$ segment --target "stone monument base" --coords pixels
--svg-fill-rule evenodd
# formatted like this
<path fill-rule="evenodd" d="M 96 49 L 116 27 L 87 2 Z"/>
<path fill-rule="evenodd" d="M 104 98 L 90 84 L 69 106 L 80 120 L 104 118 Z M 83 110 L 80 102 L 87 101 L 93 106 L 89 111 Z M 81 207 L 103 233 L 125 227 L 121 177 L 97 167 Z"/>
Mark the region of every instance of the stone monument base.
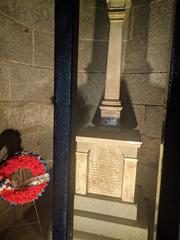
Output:
<path fill-rule="evenodd" d="M 107 240 L 113 239 L 130 240 L 128 239 L 137 240 L 147 240 L 148 236 L 147 219 L 143 193 L 141 188 L 137 187 L 138 195 L 136 200 L 134 204 L 130 203 L 125 203 L 121 201 L 114 201 L 114 199 L 100 198 L 97 196 L 81 196 L 75 195 L 74 210 L 74 240 Z"/>
<path fill-rule="evenodd" d="M 136 176 L 138 157 L 138 152 L 141 145 L 140 135 L 138 131 L 125 129 L 122 130 L 110 128 L 105 128 L 89 127 L 78 134 L 76 138 L 76 181 L 74 201 L 74 240 L 82 239 L 86 240 L 90 239 L 105 240 L 111 239 L 126 240 L 147 240 L 148 236 L 148 230 L 146 222 L 146 212 L 144 206 L 144 199 L 142 189 L 136 187 Z"/>

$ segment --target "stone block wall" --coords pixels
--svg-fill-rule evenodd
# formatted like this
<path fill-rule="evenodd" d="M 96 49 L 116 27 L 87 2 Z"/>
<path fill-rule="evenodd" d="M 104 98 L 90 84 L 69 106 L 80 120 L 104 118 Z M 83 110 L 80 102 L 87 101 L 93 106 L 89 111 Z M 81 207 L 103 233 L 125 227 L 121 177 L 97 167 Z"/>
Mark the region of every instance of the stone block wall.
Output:
<path fill-rule="evenodd" d="M 124 41 L 124 53 L 123 58 L 124 64 L 122 80 L 123 78 L 122 91 L 122 101 L 125 107 L 124 112 L 124 119 L 122 119 L 124 126 L 132 126 L 139 129 L 143 143 L 139 153 L 139 158 L 137 178 L 137 182 L 143 186 L 145 191 L 145 196 L 154 202 L 155 198 L 160 145 L 162 138 L 165 115 L 170 62 L 173 21 L 174 1 L 172 0 L 164 0 L 162 1 L 134 1 L 131 18 L 128 20 L 132 21 L 130 38 L 126 41 Z M 133 122 L 133 114 L 136 121 Z"/>
<path fill-rule="evenodd" d="M 121 122 L 122 127 L 127 128 L 134 128 L 139 129 L 143 143 L 138 155 L 139 160 L 138 164 L 137 183 L 141 184 L 144 188 L 145 196 L 153 202 L 155 201 L 157 175 L 160 144 L 162 139 L 163 125 L 165 117 L 170 60 L 173 20 L 174 0 L 134 0 L 128 19 L 124 24 L 122 70 L 121 99 L 123 107 Z M 95 123 L 98 116 L 98 107 L 103 95 L 105 80 L 108 43 L 109 23 L 107 15 L 106 0 L 80 0 L 80 7 L 79 49 L 78 66 L 78 96 L 79 128 L 83 128 L 87 126 Z"/>
<path fill-rule="evenodd" d="M 17 0 L 13 1 L 9 0 L 2 0 L 0 3 L 0 24 L 1 28 L 0 35 L 0 119 L 0 132 L 8 128 L 12 128 L 16 129 L 21 133 L 22 143 L 24 150 L 34 151 L 39 153 L 48 161 L 52 161 L 52 157 L 53 107 L 52 101 L 54 80 L 54 74 L 53 70 L 54 60 L 54 0 L 47 0 L 43 1 L 37 0 L 29 1 Z"/>
<path fill-rule="evenodd" d="M 49 168 L 52 169 L 53 130 L 53 109 L 52 98 L 54 91 L 54 37 L 54 0 L 26 0 L 1 0 L 0 3 L 0 93 L 0 133 L 5 130 L 10 128 L 17 129 L 20 133 L 24 150 L 37 152 L 43 156 L 47 161 Z M 30 218 L 24 217 L 25 225 L 30 226 L 31 221 L 37 221 L 32 203 L 24 206 L 11 207 L 6 201 L 0 201 L 0 232 L 8 228 L 8 226 L 22 218 L 27 210 L 31 209 L 29 214 Z M 42 198 L 37 201 L 41 205 L 45 202 L 50 202 L 49 186 Z M 51 212 L 51 207 L 45 207 L 47 213 Z M 42 234 L 39 231 L 39 225 L 35 224 L 38 234 Z M 46 217 L 47 224 L 50 224 L 50 218 Z M 9 231 L 13 235 L 12 227 Z M 25 231 L 25 228 L 20 231 Z"/>
<path fill-rule="evenodd" d="M 93 118 L 96 111 L 100 103 L 105 85 L 106 60 L 107 60 L 108 37 L 109 33 L 109 25 L 106 8 L 106 2 L 102 0 L 98 1 L 94 0 L 81 0 L 80 3 L 79 35 L 79 45 L 78 68 L 78 104 L 79 128 L 84 128 L 85 126 L 92 125 Z"/>

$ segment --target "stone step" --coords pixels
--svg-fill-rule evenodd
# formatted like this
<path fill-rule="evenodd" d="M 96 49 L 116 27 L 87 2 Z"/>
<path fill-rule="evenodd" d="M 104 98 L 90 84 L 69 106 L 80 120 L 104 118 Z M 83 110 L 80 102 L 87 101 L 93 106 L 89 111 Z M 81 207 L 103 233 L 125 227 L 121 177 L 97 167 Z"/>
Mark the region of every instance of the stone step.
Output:
<path fill-rule="evenodd" d="M 79 231 L 74 231 L 73 234 L 73 240 L 120 240 L 118 239 L 110 238 L 103 236 L 93 234 L 89 233 L 87 233 Z"/>
<path fill-rule="evenodd" d="M 105 197 L 101 197 L 94 195 L 90 196 L 76 195 L 74 197 L 74 209 L 83 211 L 95 213 L 122 218 L 134 220 L 138 219 L 137 218 L 137 204 L 128 203 L 120 201 L 116 201 L 111 198 Z"/>
<path fill-rule="evenodd" d="M 105 237 L 108 238 L 112 238 L 124 240 L 147 240 L 148 235 L 148 231 L 147 227 L 140 222 L 135 221 L 133 220 L 123 219 L 115 217 L 112 217 L 104 215 L 86 212 L 82 211 L 77 211 L 76 209 L 74 217 L 74 230 Z"/>
<path fill-rule="evenodd" d="M 106 240 L 107 238 L 111 239 L 126 240 L 146 240 L 148 239 L 147 216 L 142 188 L 137 186 L 136 189 L 136 202 L 138 203 L 137 220 L 128 219 L 122 218 L 115 216 L 106 215 L 107 211 L 106 208 L 103 213 L 96 213 L 88 211 L 93 207 L 89 207 L 88 204 L 85 207 L 81 206 L 81 210 L 76 210 L 74 212 L 74 229 L 76 234 L 77 240 L 81 235 L 81 239 L 88 240 L 92 237 L 95 237 L 91 239 Z M 112 204 L 115 202 L 109 200 Z M 87 210 L 82 210 L 86 207 Z"/>

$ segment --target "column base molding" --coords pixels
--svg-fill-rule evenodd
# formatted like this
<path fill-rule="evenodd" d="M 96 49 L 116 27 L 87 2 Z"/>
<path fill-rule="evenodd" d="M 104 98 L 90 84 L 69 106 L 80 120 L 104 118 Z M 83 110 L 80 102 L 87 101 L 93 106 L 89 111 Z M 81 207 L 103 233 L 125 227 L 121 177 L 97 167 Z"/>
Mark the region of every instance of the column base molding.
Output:
<path fill-rule="evenodd" d="M 102 125 L 107 126 L 115 126 L 119 125 L 120 116 L 122 109 L 121 103 L 120 101 L 108 100 L 104 100 L 101 105 L 100 108 L 101 113 Z"/>

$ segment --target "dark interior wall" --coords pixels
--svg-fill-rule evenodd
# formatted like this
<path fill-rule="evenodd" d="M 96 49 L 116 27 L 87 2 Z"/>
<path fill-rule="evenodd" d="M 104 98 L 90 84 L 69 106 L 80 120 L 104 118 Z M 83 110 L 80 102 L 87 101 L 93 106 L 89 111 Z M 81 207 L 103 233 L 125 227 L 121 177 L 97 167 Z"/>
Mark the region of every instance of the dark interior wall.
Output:
<path fill-rule="evenodd" d="M 174 12 L 174 32 L 173 37 L 172 52 L 169 84 L 168 91 L 167 111 L 165 124 L 164 143 L 163 161 L 162 168 L 162 178 L 160 196 L 160 202 L 158 220 L 157 239 L 180 239 L 180 191 L 179 187 L 180 177 L 179 171 L 180 167 L 179 157 L 180 153 L 180 147 L 179 143 L 180 131 L 179 125 L 180 119 L 180 97 L 179 93 L 180 89 L 180 30 L 179 32 L 180 24 L 180 17 L 179 13 L 180 9 L 180 2 L 176 0 L 176 8 Z"/>

